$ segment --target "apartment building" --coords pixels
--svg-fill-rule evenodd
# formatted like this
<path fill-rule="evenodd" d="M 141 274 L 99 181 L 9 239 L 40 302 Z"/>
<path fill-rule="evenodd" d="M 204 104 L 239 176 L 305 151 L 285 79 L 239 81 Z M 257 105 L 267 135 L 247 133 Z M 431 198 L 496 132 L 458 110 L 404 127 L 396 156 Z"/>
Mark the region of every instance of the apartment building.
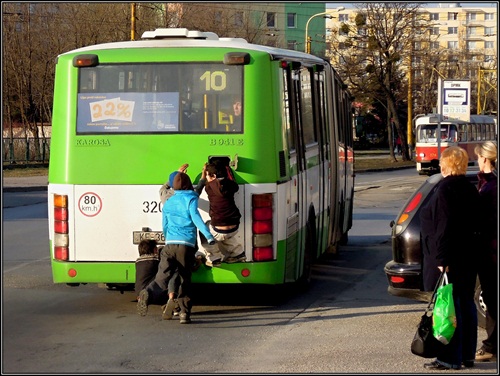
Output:
<path fill-rule="evenodd" d="M 472 100 L 477 103 L 486 90 L 496 97 L 496 91 L 498 58 L 497 27 L 498 22 L 496 6 L 487 7 L 465 6 L 459 3 L 436 3 L 429 6 L 422 6 L 419 10 L 419 17 L 428 22 L 428 28 L 423 32 L 412 35 L 413 41 L 411 50 L 408 54 L 409 60 L 404 60 L 402 65 L 411 76 L 409 80 L 412 84 L 416 111 L 429 111 L 435 104 L 435 95 L 437 88 L 437 74 L 443 79 L 465 79 L 471 81 Z M 351 7 L 338 12 L 338 18 L 326 20 L 327 34 L 340 30 L 338 38 L 326 39 L 333 43 L 342 44 L 344 40 L 348 40 L 348 36 L 342 37 L 342 24 L 356 25 L 355 19 L 361 10 L 355 7 Z M 330 56 L 333 65 L 342 63 L 334 56 Z M 495 89 L 493 94 L 491 83 L 494 83 Z"/>

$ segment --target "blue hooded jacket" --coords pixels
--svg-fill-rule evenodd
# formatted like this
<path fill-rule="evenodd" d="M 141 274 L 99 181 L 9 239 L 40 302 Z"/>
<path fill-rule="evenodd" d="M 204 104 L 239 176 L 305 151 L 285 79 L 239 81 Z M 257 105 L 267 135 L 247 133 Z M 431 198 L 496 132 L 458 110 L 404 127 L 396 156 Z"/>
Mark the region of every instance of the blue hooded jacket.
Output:
<path fill-rule="evenodd" d="M 167 200 L 162 210 L 163 226 L 163 230 L 165 237 L 165 244 L 183 244 L 191 247 L 195 247 L 197 242 L 197 227 L 203 234 L 209 243 L 215 242 L 215 240 L 206 224 L 204 222 L 198 210 L 198 202 L 199 196 L 194 190 L 175 190 L 173 196 Z"/>

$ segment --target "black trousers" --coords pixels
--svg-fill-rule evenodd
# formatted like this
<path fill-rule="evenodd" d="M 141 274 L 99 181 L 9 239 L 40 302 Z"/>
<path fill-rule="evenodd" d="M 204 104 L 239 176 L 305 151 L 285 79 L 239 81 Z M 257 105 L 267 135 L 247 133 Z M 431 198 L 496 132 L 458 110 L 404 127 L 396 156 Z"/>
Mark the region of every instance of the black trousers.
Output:
<path fill-rule="evenodd" d="M 178 297 L 177 298 L 181 313 L 185 313 L 190 314 L 192 306 L 191 299 L 191 277 L 192 273 L 191 269 L 195 261 L 195 248 L 180 244 L 166 244 L 161 251 L 161 255 L 158 270 L 155 279 L 152 283 L 155 283 L 163 290 L 168 292 L 169 282 L 176 277 L 176 272 L 180 280 Z"/>
<path fill-rule="evenodd" d="M 483 300 L 487 308 L 486 313 L 486 328 L 487 338 L 481 342 L 483 342 L 483 347 L 486 351 L 497 355 L 498 338 L 497 337 L 497 323 L 498 315 L 497 308 L 498 300 L 497 271 L 498 264 L 494 253 L 491 254 L 485 257 L 479 269 L 479 275 L 482 291 Z"/>

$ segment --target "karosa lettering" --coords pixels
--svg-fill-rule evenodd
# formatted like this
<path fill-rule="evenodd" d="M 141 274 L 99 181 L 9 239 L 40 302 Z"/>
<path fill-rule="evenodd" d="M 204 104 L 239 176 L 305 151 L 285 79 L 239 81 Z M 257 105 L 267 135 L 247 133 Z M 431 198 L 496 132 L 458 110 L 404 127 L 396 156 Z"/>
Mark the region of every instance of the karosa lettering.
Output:
<path fill-rule="evenodd" d="M 111 146 L 110 143 L 109 139 L 77 139 L 76 141 L 76 145 L 77 147 L 86 146 L 93 146 L 91 147 L 100 146 Z"/>

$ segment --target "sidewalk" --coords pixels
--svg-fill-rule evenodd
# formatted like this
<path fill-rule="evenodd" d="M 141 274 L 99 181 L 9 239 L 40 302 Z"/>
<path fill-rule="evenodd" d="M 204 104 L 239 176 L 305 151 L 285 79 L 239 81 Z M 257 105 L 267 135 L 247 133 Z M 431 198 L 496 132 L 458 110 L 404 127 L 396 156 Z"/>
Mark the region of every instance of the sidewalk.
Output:
<path fill-rule="evenodd" d="M 48 176 L 43 175 L 41 176 L 19 177 L 3 177 L 3 192 L 12 192 L 35 191 L 40 191 L 47 190 L 48 182 Z"/>

